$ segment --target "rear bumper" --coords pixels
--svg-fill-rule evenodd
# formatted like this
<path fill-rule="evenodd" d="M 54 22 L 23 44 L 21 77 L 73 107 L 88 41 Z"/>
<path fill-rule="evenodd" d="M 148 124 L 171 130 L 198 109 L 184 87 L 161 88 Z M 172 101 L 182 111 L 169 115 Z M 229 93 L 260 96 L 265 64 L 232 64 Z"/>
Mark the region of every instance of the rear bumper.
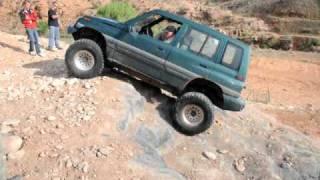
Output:
<path fill-rule="evenodd" d="M 227 95 L 223 95 L 224 103 L 223 108 L 224 110 L 235 111 L 240 111 L 244 109 L 245 105 L 245 101 L 240 97 L 237 98 L 232 96 Z"/>

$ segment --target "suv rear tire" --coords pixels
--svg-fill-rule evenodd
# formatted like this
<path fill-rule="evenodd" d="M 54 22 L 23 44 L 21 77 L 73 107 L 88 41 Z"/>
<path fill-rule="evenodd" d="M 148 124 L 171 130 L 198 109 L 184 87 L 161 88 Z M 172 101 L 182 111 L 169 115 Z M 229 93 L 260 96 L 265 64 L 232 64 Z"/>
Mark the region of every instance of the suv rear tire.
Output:
<path fill-rule="evenodd" d="M 181 96 L 177 101 L 175 107 L 175 119 L 174 124 L 179 131 L 187 135 L 193 135 L 201 133 L 207 130 L 211 125 L 213 121 L 214 117 L 214 110 L 213 105 L 209 98 L 202 93 L 194 92 L 188 92 Z"/>
<path fill-rule="evenodd" d="M 68 49 L 65 56 L 66 64 L 67 68 L 71 75 L 72 75 L 78 78 L 86 79 L 95 77 L 101 74 L 104 68 L 104 58 L 103 53 L 101 49 L 97 43 L 91 40 L 87 39 L 80 39 L 72 44 Z"/>

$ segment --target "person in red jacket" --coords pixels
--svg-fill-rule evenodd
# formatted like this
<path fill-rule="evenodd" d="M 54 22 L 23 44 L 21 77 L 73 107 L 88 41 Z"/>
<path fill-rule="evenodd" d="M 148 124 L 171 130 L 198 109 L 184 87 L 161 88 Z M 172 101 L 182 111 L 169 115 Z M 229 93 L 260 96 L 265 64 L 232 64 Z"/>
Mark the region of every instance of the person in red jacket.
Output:
<path fill-rule="evenodd" d="M 29 52 L 31 55 L 35 55 L 37 54 L 42 57 L 44 56 L 42 52 L 41 51 L 39 41 L 39 35 L 37 29 L 37 18 L 38 20 L 37 13 L 31 8 L 31 4 L 30 0 L 25 0 L 23 4 L 24 7 L 19 13 L 21 20 L 26 30 L 27 36 L 28 34 L 29 44 L 30 42 Z"/>

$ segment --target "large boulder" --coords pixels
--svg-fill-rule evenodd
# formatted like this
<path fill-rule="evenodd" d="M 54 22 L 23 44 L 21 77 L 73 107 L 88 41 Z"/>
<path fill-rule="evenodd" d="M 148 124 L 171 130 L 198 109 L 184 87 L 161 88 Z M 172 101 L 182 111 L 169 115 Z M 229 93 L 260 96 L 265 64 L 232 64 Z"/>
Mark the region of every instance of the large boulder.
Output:
<path fill-rule="evenodd" d="M 18 152 L 21 148 L 23 144 L 23 141 L 21 137 L 12 135 L 6 135 L 2 137 L 3 142 L 2 147 L 4 148 L 4 152 L 5 154 L 14 153 Z"/>

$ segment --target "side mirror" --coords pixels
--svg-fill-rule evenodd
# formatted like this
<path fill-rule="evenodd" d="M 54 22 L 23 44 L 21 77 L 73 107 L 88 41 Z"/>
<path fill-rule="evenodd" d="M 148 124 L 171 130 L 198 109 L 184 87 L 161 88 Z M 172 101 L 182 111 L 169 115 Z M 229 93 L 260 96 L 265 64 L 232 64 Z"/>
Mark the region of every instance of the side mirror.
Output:
<path fill-rule="evenodd" d="M 134 30 L 133 26 L 129 25 L 127 27 L 128 32 L 134 32 Z"/>
<path fill-rule="evenodd" d="M 136 26 L 128 26 L 128 31 L 131 33 L 136 33 L 140 32 L 141 28 L 142 27 Z"/>

